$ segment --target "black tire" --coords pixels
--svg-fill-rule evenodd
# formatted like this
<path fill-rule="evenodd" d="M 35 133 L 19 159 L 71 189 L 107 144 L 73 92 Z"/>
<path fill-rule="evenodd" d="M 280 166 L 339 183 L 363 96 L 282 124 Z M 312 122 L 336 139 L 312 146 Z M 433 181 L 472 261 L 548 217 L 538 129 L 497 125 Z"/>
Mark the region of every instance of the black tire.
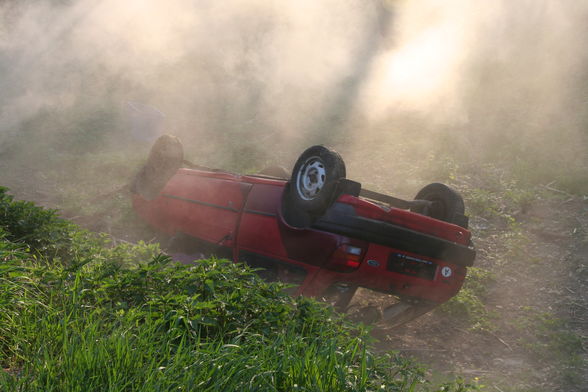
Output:
<path fill-rule="evenodd" d="M 291 205 L 292 209 L 315 215 L 320 215 L 334 202 L 338 195 L 339 191 L 339 180 L 345 178 L 346 172 L 345 165 L 340 155 L 336 152 L 324 146 L 318 145 L 309 148 L 301 154 L 294 166 L 291 177 L 288 201 Z"/>
<path fill-rule="evenodd" d="M 147 200 L 151 200 L 157 197 L 169 180 L 177 171 L 182 166 L 183 158 L 183 147 L 181 142 L 177 137 L 169 135 L 161 135 L 155 142 L 151 149 L 146 163 L 135 177 L 131 186 L 131 191 L 138 194 Z"/>
<path fill-rule="evenodd" d="M 446 185 L 441 183 L 431 183 L 420 190 L 415 197 L 415 200 L 424 200 L 432 202 L 431 207 L 414 207 L 410 210 L 436 219 L 463 226 L 465 209 L 463 200 L 459 193 Z"/>

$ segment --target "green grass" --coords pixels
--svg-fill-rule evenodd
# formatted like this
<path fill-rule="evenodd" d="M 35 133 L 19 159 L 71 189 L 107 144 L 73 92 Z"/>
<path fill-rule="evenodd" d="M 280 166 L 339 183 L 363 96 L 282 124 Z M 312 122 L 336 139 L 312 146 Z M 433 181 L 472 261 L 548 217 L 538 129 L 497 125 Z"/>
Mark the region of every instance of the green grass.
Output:
<path fill-rule="evenodd" d="M 458 294 L 441 306 L 440 311 L 467 325 L 470 329 L 484 330 L 488 330 L 493 328 L 491 317 L 485 306 L 485 300 L 488 284 L 494 279 L 494 275 L 490 271 L 475 267 L 470 267 L 464 284 Z"/>
<path fill-rule="evenodd" d="M 540 311 L 530 308 L 525 308 L 527 314 L 514 320 L 514 325 L 522 332 L 519 343 L 532 353 L 538 363 L 549 363 L 557 367 L 558 371 L 556 376 L 560 385 L 572 387 L 580 385 L 582 381 L 582 371 L 588 364 L 583 356 L 583 342 L 585 338 L 574 331 L 567 321 L 550 312 Z"/>
<path fill-rule="evenodd" d="M 282 285 L 263 282 L 252 270 L 225 260 L 210 259 L 187 265 L 174 263 L 154 245 L 143 244 L 111 246 L 107 237 L 89 233 L 58 217 L 54 211 L 44 210 L 26 202 L 15 201 L 0 188 L 0 367 L 0 390 L 21 391 L 170 391 L 175 390 L 222 391 L 242 390 L 277 391 L 468 391 L 475 387 L 461 381 L 435 386 L 426 381 L 424 369 L 394 354 L 378 355 L 372 353 L 371 342 L 366 330 L 354 327 L 326 306 L 308 298 L 294 298 L 285 294 Z"/>

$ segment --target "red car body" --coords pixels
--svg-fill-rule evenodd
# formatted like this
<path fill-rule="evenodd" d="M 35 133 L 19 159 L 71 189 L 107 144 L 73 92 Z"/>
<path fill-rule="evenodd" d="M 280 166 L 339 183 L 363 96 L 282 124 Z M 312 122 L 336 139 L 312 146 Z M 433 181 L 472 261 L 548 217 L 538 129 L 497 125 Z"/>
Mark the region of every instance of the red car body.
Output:
<path fill-rule="evenodd" d="M 277 266 L 277 274 L 298 274 L 296 294 L 315 297 L 323 295 L 331 286 L 343 284 L 396 295 L 405 300 L 438 304 L 448 300 L 459 291 L 465 279 L 467 267 L 472 265 L 475 255 L 470 239 L 471 233 L 463 227 L 347 193 L 341 194 L 327 211 L 308 228 L 299 228 L 288 225 L 283 216 L 282 196 L 290 182 L 282 179 L 250 175 L 240 175 L 221 171 L 181 168 L 171 178 L 157 197 L 150 201 L 135 193 L 133 197 L 134 210 L 153 227 L 170 235 L 182 234 L 218 246 L 222 253 L 236 262 L 244 262 L 260 267 Z"/>

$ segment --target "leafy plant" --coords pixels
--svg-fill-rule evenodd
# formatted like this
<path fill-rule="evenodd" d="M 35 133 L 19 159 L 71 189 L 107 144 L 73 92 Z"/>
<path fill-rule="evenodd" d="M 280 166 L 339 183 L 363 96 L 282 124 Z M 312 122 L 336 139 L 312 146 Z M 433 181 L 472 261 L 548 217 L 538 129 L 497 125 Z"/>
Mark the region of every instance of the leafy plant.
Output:
<path fill-rule="evenodd" d="M 92 235 L 57 217 L 54 212 L 40 209 L 32 204 L 15 201 L 3 192 L 0 234 L 0 364 L 4 370 L 0 371 L 0 390 L 37 391 L 90 391 L 199 390 L 203 391 L 240 390 L 360 391 L 365 390 L 413 391 L 430 388 L 422 369 L 408 360 L 393 354 L 377 355 L 373 353 L 367 331 L 351 325 L 325 305 L 308 298 L 293 298 L 283 292 L 284 285 L 263 282 L 250 268 L 224 260 L 208 259 L 189 265 L 173 263 L 168 256 L 159 254 L 156 246 L 143 243 L 112 246 L 107 237 Z M 458 382 L 440 386 L 437 391 L 471 391 L 468 385 Z M 39 225 L 28 236 L 24 230 L 33 222 Z"/>

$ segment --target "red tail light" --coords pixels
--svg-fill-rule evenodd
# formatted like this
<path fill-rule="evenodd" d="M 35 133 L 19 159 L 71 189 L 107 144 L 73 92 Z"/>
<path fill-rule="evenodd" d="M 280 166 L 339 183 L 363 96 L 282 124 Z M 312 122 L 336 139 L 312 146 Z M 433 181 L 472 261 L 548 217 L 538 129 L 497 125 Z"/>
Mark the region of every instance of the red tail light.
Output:
<path fill-rule="evenodd" d="M 363 248 L 355 246 L 346 244 L 341 246 L 334 252 L 332 256 L 327 263 L 326 268 L 340 272 L 351 272 L 357 269 L 361 265 L 363 253 Z"/>

